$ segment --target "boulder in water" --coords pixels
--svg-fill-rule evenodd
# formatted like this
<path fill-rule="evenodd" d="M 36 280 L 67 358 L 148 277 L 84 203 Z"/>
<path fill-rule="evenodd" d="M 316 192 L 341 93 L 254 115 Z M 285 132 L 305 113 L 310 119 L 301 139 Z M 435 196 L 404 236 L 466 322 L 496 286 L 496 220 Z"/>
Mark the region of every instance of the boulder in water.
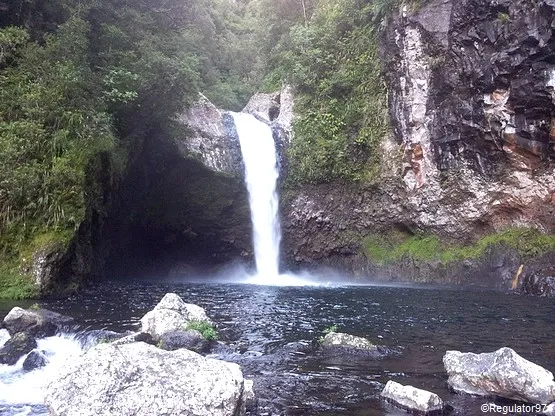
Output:
<path fill-rule="evenodd" d="M 494 352 L 478 354 L 455 351 L 447 351 L 443 359 L 444 365 L 449 377 L 448 384 L 455 391 L 474 395 L 487 396 L 496 396 L 530 403 L 547 404 L 555 401 L 555 383 L 551 372 L 523 358 L 510 348 L 504 347 Z"/>
<path fill-rule="evenodd" d="M 177 330 L 162 334 L 160 337 L 158 346 L 163 349 L 168 351 L 172 351 L 183 348 L 200 353 L 206 351 L 209 345 L 208 341 L 203 336 L 198 330 Z"/>
<path fill-rule="evenodd" d="M 418 412 L 426 415 L 441 414 L 445 407 L 443 400 L 438 395 L 434 393 L 407 385 L 402 385 L 396 382 L 389 380 L 381 393 L 381 397 L 387 401 L 400 408 L 413 412 Z"/>
<path fill-rule="evenodd" d="M 184 349 L 168 352 L 147 344 L 139 342 L 125 345 L 101 344 L 92 348 L 80 357 L 67 363 L 60 371 L 58 378 L 47 386 L 45 402 L 53 416 L 95 416 L 100 414 L 108 416 L 196 415 L 194 416 L 241 416 L 245 414 L 245 404 L 248 394 L 240 367 L 236 364 L 203 357 L 197 353 Z"/>
<path fill-rule="evenodd" d="M 26 371 L 31 371 L 35 369 L 40 368 L 46 365 L 48 361 L 48 359 L 42 351 L 35 349 L 28 354 L 23 363 L 23 369 Z"/>
<path fill-rule="evenodd" d="M 336 332 L 328 332 L 321 341 L 321 346 L 325 352 L 335 351 L 358 354 L 365 354 L 375 355 L 380 354 L 380 350 L 378 346 L 363 338 L 344 333 Z"/>
<path fill-rule="evenodd" d="M 35 339 L 28 334 L 20 332 L 16 334 L 7 341 L 0 350 L 0 364 L 15 365 L 20 358 L 34 349 L 37 348 L 37 343 Z"/>
<path fill-rule="evenodd" d="M 179 296 L 173 293 L 168 293 L 163 298 L 155 307 L 154 309 L 146 314 L 141 318 L 142 332 L 149 333 L 158 341 L 163 334 L 174 331 L 185 330 L 190 321 L 213 323 L 208 317 L 204 309 L 197 305 L 185 303 Z"/>
<path fill-rule="evenodd" d="M 64 326 L 70 325 L 74 322 L 73 318 L 65 316 L 55 312 L 44 309 L 23 309 L 19 307 L 14 307 L 3 320 L 3 325 L 11 335 L 15 334 L 19 332 L 24 332 L 35 337 L 44 337 L 54 335 L 58 330 Z"/>

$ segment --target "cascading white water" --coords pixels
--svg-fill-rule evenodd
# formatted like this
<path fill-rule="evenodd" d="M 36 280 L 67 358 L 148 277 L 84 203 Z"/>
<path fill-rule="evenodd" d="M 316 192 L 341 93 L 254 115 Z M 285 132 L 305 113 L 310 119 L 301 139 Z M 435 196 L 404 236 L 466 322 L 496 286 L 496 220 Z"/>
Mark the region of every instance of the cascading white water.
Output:
<path fill-rule="evenodd" d="M 276 189 L 277 180 L 279 175 L 277 164 L 275 146 L 271 128 L 251 115 L 243 113 L 232 113 L 239 138 L 241 150 L 245 167 L 245 180 L 248 187 L 257 273 L 257 282 L 267 284 L 278 284 L 279 268 L 279 248 L 281 235 L 278 212 L 278 197 Z"/>
<path fill-rule="evenodd" d="M 0 414 L 13 415 L 48 415 L 49 413 L 44 406 L 45 387 L 58 373 L 59 368 L 70 359 L 79 355 L 87 348 L 95 343 L 95 339 L 79 338 L 77 334 L 61 334 L 54 336 L 37 340 L 38 350 L 43 352 L 47 358 L 47 363 L 44 367 L 28 372 L 24 371 L 22 367 L 26 356 L 22 357 L 14 366 L 0 365 Z M 0 329 L 0 344 L 4 343 L 10 337 Z"/>

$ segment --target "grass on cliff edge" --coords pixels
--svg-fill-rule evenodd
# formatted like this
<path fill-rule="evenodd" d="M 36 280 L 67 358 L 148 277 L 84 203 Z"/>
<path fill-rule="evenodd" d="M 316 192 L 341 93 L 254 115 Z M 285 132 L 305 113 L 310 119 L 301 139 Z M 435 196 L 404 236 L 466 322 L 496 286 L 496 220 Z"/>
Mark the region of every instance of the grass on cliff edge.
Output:
<path fill-rule="evenodd" d="M 457 261 L 480 258 L 486 253 L 487 249 L 493 246 L 502 245 L 515 250 L 525 258 L 531 258 L 555 249 L 555 235 L 542 234 L 536 230 L 521 228 L 511 228 L 498 233 L 485 236 L 473 244 L 467 246 L 457 245 L 448 245 L 444 243 L 436 236 L 410 236 L 400 233 L 393 233 L 387 236 L 381 235 L 370 235 L 365 237 L 363 241 L 364 252 L 368 259 L 377 265 L 385 265 L 407 258 L 417 262 L 437 261 L 443 264 L 449 264 Z"/>
<path fill-rule="evenodd" d="M 39 294 L 31 276 L 32 260 L 33 254 L 39 251 L 44 250 L 57 249 L 62 250 L 66 249 L 74 233 L 74 229 L 66 229 L 62 230 L 51 230 L 38 233 L 33 237 L 17 245 L 18 254 L 0 256 L 0 299 L 11 299 L 16 300 L 37 298 Z"/>

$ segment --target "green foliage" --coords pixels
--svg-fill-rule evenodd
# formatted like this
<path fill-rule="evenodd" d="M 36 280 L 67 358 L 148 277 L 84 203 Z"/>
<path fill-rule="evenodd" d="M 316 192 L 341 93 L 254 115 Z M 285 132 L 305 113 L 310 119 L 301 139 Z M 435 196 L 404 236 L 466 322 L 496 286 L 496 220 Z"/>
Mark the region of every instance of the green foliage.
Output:
<path fill-rule="evenodd" d="M 502 23 L 506 23 L 510 21 L 510 17 L 507 13 L 501 12 L 499 12 L 497 16 L 497 20 Z"/>
<path fill-rule="evenodd" d="M 415 262 L 423 262 L 436 261 L 446 265 L 456 261 L 462 261 L 466 259 L 478 259 L 484 256 L 491 247 L 501 245 L 515 250 L 524 258 L 532 258 L 546 252 L 555 250 L 555 235 L 542 234 L 536 230 L 520 228 L 511 228 L 498 233 L 483 237 L 473 244 L 465 246 L 461 245 L 448 245 L 440 241 L 437 236 L 403 236 L 397 233 L 392 236 L 376 235 L 370 235 L 364 238 L 363 243 L 365 254 L 372 262 L 378 265 L 383 265 L 406 259 L 410 259 Z"/>
<path fill-rule="evenodd" d="M 20 272 L 18 262 L 12 259 L 11 261 L 6 261 L 0 262 L 0 299 L 10 299 L 19 300 L 36 298 L 38 294 L 31 277 Z"/>
<path fill-rule="evenodd" d="M 376 179 L 380 158 L 377 147 L 388 131 L 386 87 L 381 76 L 381 64 L 378 52 L 379 27 L 375 23 L 375 4 L 371 2 L 329 0 L 318 2 L 309 24 L 297 24 L 280 41 L 271 60 L 273 68 L 270 78 L 284 80 L 295 85 L 297 90 L 296 112 L 297 118 L 294 126 L 295 138 L 289 150 L 291 171 L 289 180 L 294 183 L 309 182 L 322 182 L 339 179 L 370 182 Z"/>
<path fill-rule="evenodd" d="M 219 338 L 217 330 L 215 329 L 213 325 L 207 322 L 203 321 L 197 321 L 193 320 L 187 323 L 185 330 L 196 330 L 200 332 L 204 338 L 208 341 L 214 341 Z"/>
<path fill-rule="evenodd" d="M 326 335 L 330 333 L 334 333 L 337 332 L 338 328 L 338 325 L 334 324 L 327 327 L 322 331 L 322 335 L 317 339 L 318 343 L 322 344 Z"/>
<path fill-rule="evenodd" d="M 34 303 L 28 308 L 32 310 L 37 310 L 41 309 L 41 307 L 39 303 Z"/>

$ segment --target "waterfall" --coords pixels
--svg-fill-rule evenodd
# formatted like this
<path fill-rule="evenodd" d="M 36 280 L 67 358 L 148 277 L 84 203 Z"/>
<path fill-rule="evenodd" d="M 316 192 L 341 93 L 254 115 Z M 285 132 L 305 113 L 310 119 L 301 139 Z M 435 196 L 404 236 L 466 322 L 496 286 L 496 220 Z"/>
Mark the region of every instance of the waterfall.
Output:
<path fill-rule="evenodd" d="M 257 272 L 257 283 L 270 284 L 279 284 L 277 280 L 279 273 L 279 248 L 281 235 L 278 212 L 278 198 L 276 187 L 279 174 L 277 166 L 275 146 L 271 128 L 251 115 L 243 113 L 232 113 L 238 135 L 245 168 L 245 180 L 249 194 L 249 200 L 253 230 L 253 239 Z"/>

